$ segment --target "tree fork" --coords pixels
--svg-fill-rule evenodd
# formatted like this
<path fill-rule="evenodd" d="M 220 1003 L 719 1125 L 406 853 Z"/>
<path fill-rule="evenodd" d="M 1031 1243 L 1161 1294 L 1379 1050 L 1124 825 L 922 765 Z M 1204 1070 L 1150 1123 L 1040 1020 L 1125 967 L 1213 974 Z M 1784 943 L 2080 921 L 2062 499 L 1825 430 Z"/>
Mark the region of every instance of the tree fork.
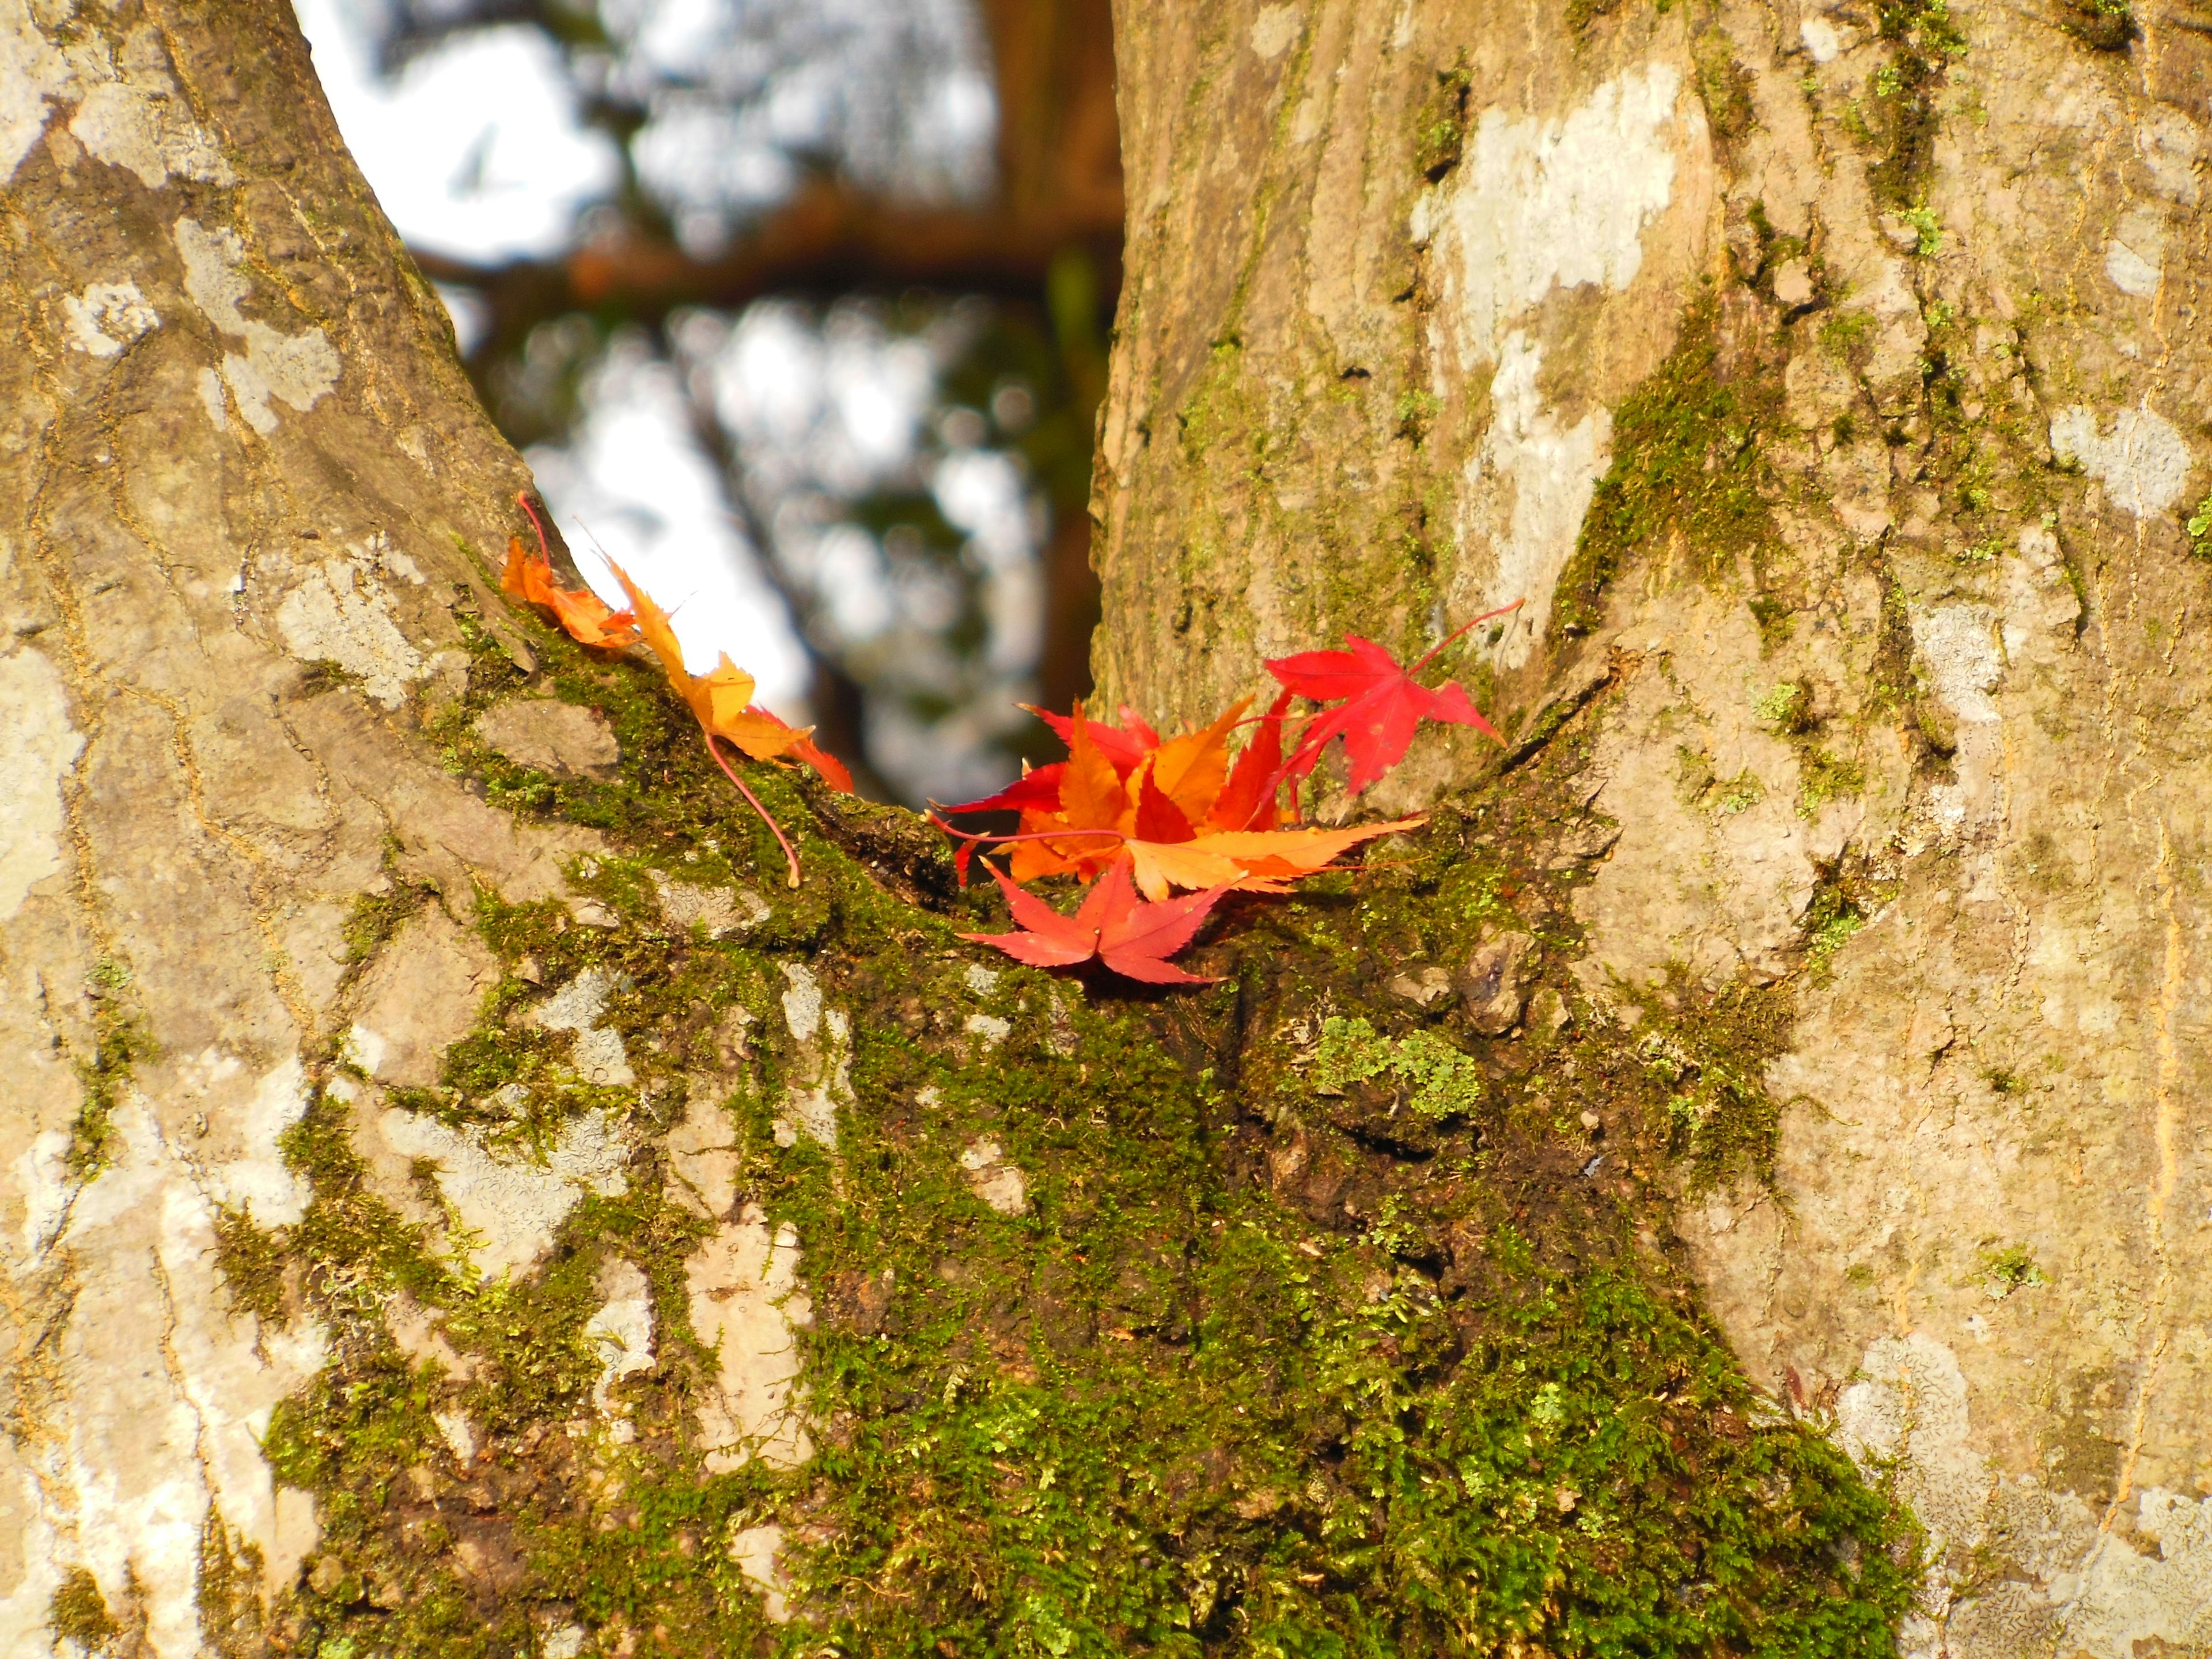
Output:
<path fill-rule="evenodd" d="M 1404 644 L 1472 614 L 1509 551 L 1539 626 L 1475 640 L 1520 765 L 1494 776 L 1439 743 L 1407 787 L 1444 794 L 1431 827 L 1292 900 L 1229 907 L 1189 962 L 1224 984 L 1168 998 L 986 964 L 951 937 L 1000 921 L 904 813 L 848 804 L 817 834 L 784 774 L 744 773 L 798 843 L 800 890 L 644 664 L 597 659 L 504 609 L 485 578 L 522 472 L 474 410 L 437 311 L 343 156 L 290 22 L 240 4 L 175 14 L 124 7 L 68 24 L 18 12 L 7 135 L 8 476 L 1 1016 L 16 1061 L 0 1161 L 9 1291 L 0 1630 L 21 1651 L 706 1653 L 826 1639 L 856 1651 L 1887 1651 L 1929 1542 L 1922 1617 L 1978 1654 L 2119 1639 L 2096 1587 L 2126 1581 L 2136 1637 L 2190 1644 L 2192 1234 L 2184 1232 L 2198 992 L 2186 722 L 2141 718 L 2195 684 L 2187 635 L 2150 635 L 2202 580 L 2163 491 L 2203 441 L 2164 404 L 2202 230 L 2111 236 L 2174 290 L 1998 326 L 1939 285 L 1972 214 L 1946 192 L 1946 141 L 1893 228 L 1858 196 L 1843 76 L 1933 48 L 2006 142 L 2011 79 L 1967 84 L 1981 32 L 2138 134 L 2142 201 L 2195 181 L 2157 92 L 2178 49 L 2148 28 L 2140 86 L 2059 29 L 1962 9 L 1963 60 L 1920 13 L 1778 40 L 1767 14 L 1246 11 L 1124 18 L 1121 86 L 1138 210 L 1102 472 L 1108 678 L 1166 719 L 1346 625 Z M 1581 637 L 1540 622 L 1580 513 L 1516 520 L 1498 479 L 1553 487 L 1575 466 L 1638 526 Z M 1560 178 L 1588 235 L 1486 289 L 1464 262 L 1517 188 L 1594 151 L 1607 183 Z M 1792 98 L 1831 164 L 1819 216 L 1728 204 Z M 1987 558 L 1937 554 L 1965 514 L 2010 515 Z M 1897 1466 L 1893 1493 L 1865 1480 L 1829 1434 Z M 1644 384 L 1644 453 L 1608 452 Z M 1299 288 L 1296 246 L 1358 277 Z M 2096 331 L 2138 344 L 2084 382 Z M 2116 420 L 2109 381 L 2148 377 Z"/>

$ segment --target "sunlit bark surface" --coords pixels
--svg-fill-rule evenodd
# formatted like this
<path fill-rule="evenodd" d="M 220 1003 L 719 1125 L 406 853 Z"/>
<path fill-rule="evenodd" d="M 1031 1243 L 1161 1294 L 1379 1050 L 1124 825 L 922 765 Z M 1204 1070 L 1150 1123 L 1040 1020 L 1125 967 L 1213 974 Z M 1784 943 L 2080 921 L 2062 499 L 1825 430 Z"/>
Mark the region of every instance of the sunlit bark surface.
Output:
<path fill-rule="evenodd" d="M 1589 790 L 1620 837 L 1575 903 L 1591 994 L 1628 1005 L 1758 986 L 1796 1011 L 1789 1050 L 1765 1074 L 1787 1107 L 1774 1182 L 1700 1199 L 1683 1219 L 1712 1304 L 1753 1376 L 1900 1471 L 1941 1564 L 1908 1648 L 1975 1655 L 2203 1651 L 2212 1643 L 2212 1312 L 2206 1153 L 2212 938 L 2206 890 L 2205 599 L 2212 569 L 2212 352 L 2205 156 L 2212 25 L 2197 7 L 1954 3 L 1507 6 L 1407 3 L 1121 9 L 1130 264 L 1095 498 L 1109 617 L 1096 659 L 1112 696 L 1184 715 L 1267 685 L 1258 659 L 1349 628 L 1413 647 L 1480 609 L 1522 599 L 1522 611 L 1469 658 L 1517 734 L 1588 699 Z M 1432 750 L 1408 798 L 1484 764 L 1472 739 Z"/>

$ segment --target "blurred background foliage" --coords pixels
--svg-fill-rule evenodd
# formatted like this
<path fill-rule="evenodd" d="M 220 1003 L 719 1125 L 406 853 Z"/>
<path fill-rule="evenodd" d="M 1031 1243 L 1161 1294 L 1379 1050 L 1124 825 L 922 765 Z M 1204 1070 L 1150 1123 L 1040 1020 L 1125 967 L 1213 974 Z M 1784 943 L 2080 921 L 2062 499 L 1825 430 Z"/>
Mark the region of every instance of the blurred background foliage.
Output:
<path fill-rule="evenodd" d="M 1037 727 L 1015 705 L 1083 696 L 1097 607 L 1086 515 L 1092 443 L 1120 268 L 1122 208 L 1108 0 L 298 0 L 340 127 L 402 236 L 447 301 L 465 364 L 500 427 L 527 454 L 583 576 L 612 595 L 604 556 L 618 559 L 669 602 L 698 668 L 725 649 L 761 678 L 763 702 L 817 728 L 874 795 L 914 802 L 983 793 L 1012 775 Z"/>

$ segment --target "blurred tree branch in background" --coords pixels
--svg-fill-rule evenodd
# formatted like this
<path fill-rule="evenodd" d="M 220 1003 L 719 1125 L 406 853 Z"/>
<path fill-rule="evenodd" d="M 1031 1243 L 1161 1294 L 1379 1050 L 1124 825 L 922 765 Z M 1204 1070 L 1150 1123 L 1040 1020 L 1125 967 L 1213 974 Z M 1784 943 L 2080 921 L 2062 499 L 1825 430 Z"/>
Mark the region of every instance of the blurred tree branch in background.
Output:
<path fill-rule="evenodd" d="M 994 187 L 972 200 L 904 200 L 812 160 L 799 188 L 716 248 L 679 235 L 664 208 L 631 181 L 618 211 L 592 215 L 577 246 L 550 256 L 482 264 L 416 249 L 423 274 L 481 306 L 465 360 L 489 406 L 519 443 L 532 441 L 530 414 L 510 419 L 508 388 L 535 331 L 565 317 L 589 316 L 602 331 L 629 323 L 653 331 L 666 353 L 669 323 L 695 307 L 732 315 L 763 299 L 801 298 L 824 305 L 859 295 L 899 301 L 920 293 L 989 299 L 1001 324 L 1036 337 L 1019 368 L 1036 385 L 1036 414 L 1014 441 L 1051 510 L 1041 571 L 1043 611 L 1036 690 L 1048 705 L 1062 707 L 1090 689 L 1089 645 L 1098 612 L 1098 586 L 1090 565 L 1090 450 L 1105 381 L 1105 338 L 1120 284 L 1123 200 L 1114 93 L 1110 0 L 978 0 L 998 106 Z M 810 698 L 823 743 L 872 777 L 864 726 L 870 690 L 866 675 L 823 644 L 819 599 L 777 566 L 769 507 L 750 497 L 739 447 L 694 387 L 694 428 L 726 477 L 732 511 L 806 642 L 814 682 Z M 577 29 L 597 27 L 558 0 L 496 0 L 465 14 L 471 22 L 532 21 L 574 48 Z M 385 43 L 388 59 L 418 52 L 455 28 L 456 13 L 439 9 L 403 19 Z M 593 118 L 627 137 L 639 117 L 600 102 Z M 975 406 L 989 407 L 988 383 L 966 388 Z"/>

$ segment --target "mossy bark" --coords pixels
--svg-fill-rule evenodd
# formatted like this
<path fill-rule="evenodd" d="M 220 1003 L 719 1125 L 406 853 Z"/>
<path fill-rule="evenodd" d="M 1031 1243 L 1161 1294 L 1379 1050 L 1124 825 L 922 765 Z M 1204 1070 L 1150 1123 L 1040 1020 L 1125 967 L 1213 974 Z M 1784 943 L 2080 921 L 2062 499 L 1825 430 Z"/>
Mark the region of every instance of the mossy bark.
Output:
<path fill-rule="evenodd" d="M 1121 91 L 1132 252 L 1093 503 L 1108 616 L 1095 655 L 1103 695 L 1182 717 L 1270 685 L 1261 659 L 1354 629 L 1412 653 L 1490 605 L 1526 604 L 1454 660 L 1507 729 L 1510 756 L 1554 732 L 1587 744 L 1581 788 L 1620 833 L 1575 899 L 1580 985 L 1601 1007 L 1765 1010 L 1724 1071 L 1764 1093 L 1776 1134 L 1772 1170 L 1692 1205 L 1683 1230 L 1706 1301 L 1755 1382 L 1838 1417 L 1847 1442 L 1897 1460 L 1899 1489 L 1929 1530 L 1934 1569 L 1907 1649 L 1990 1656 L 2212 1645 L 2198 1576 L 2212 1565 L 2212 1329 L 2199 1191 L 2212 919 L 2203 899 L 2203 611 L 2212 554 L 2205 102 L 2212 40 L 2195 9 L 1905 0 L 1872 6 L 1401 4 L 1121 9 Z M 1428 738 L 1372 802 L 1402 809 L 1492 779 L 1496 758 L 1457 732 Z"/>
<path fill-rule="evenodd" d="M 1776 1347 L 1724 1244 L 1765 1226 L 1833 1053 L 1895 1012 L 1866 981 L 1893 915 L 1969 951 L 1981 935 L 1911 908 L 1955 846 L 1835 836 L 1836 803 L 1974 787 L 1989 737 L 1922 570 L 1890 539 L 1814 568 L 1801 399 L 1865 393 L 1867 431 L 1819 450 L 1839 469 L 1941 405 L 1942 376 L 1887 382 L 1894 305 L 1774 388 L 1788 343 L 1851 317 L 1838 276 L 1794 320 L 1792 258 L 1826 283 L 1843 258 L 1769 201 L 1742 252 L 1729 191 L 1777 115 L 1765 21 L 1617 9 L 1563 20 L 1349 7 L 1126 15 L 1120 48 L 1136 218 L 1103 484 L 1107 681 L 1166 720 L 1249 686 L 1260 653 L 1354 624 L 1405 645 L 1484 596 L 1501 547 L 1555 582 L 1544 625 L 1485 639 L 1470 672 L 1515 732 L 1508 752 L 1426 749 L 1391 787 L 1434 802 L 1431 823 L 1295 897 L 1226 905 L 1188 960 L 1218 982 L 1182 994 L 1012 968 L 958 937 L 1001 921 L 920 822 L 754 769 L 807 872 L 798 890 L 646 664 L 584 653 L 488 591 L 522 471 L 470 403 L 440 316 L 342 154 L 290 23 L 244 6 L 13 16 L 4 226 L 9 242 L 0 725 L 15 806 L 0 834 L 1 1017 L 17 1067 L 0 1152 L 8 1383 L 0 1428 L 0 1644 L 21 1652 L 386 1654 L 1887 1651 L 1934 1541 L 1933 1615 L 2038 1582 L 1956 1499 L 1996 1465 L 1984 1416 L 1930 1422 L 1834 1357 L 1876 1293 L 1899 1310 L 1895 1360 L 1948 1411 L 1942 1367 L 1905 1340 L 1936 1261 L 2006 1319 L 2068 1281 L 2013 1231 L 1976 1267 L 1908 1226 L 1769 1281 L 1826 1348 Z M 2049 1492 L 2130 1492 L 2187 1343 L 2173 1256 L 2149 1371 L 2068 1372 Z M 1442 268 L 1413 240 L 1489 246 L 1455 177 L 1543 179 L 1577 145 L 1617 150 L 1625 208 L 1561 185 L 1578 241 L 1537 222 L 1506 284 Z M 1852 42 L 1873 78 L 1901 52 L 1894 143 L 1940 160 L 1952 37 L 1910 10 Z M 2077 478 L 2039 483 L 2068 538 L 2013 580 L 2044 611 L 2114 604 Z M 2182 941 L 2160 1030 L 2185 1030 L 2188 922 L 2178 877 L 2144 878 Z M 2188 1567 L 2186 1516 L 2146 1497 L 2128 1516 Z M 2016 1111 L 2045 1076 L 2009 1048 L 1989 1093 Z M 1953 990 L 1951 1024 L 1910 1026 L 1916 1054 L 1979 1042 Z M 1716 837 L 1784 879 L 1713 877 Z M 2130 1462 L 2100 1462 L 2102 1426 L 2135 1411 Z M 1927 428 L 1925 453 L 1983 455 L 1956 428 Z M 2165 544 L 2138 532 L 2132 595 Z M 1712 690 L 1757 665 L 1741 711 Z"/>

